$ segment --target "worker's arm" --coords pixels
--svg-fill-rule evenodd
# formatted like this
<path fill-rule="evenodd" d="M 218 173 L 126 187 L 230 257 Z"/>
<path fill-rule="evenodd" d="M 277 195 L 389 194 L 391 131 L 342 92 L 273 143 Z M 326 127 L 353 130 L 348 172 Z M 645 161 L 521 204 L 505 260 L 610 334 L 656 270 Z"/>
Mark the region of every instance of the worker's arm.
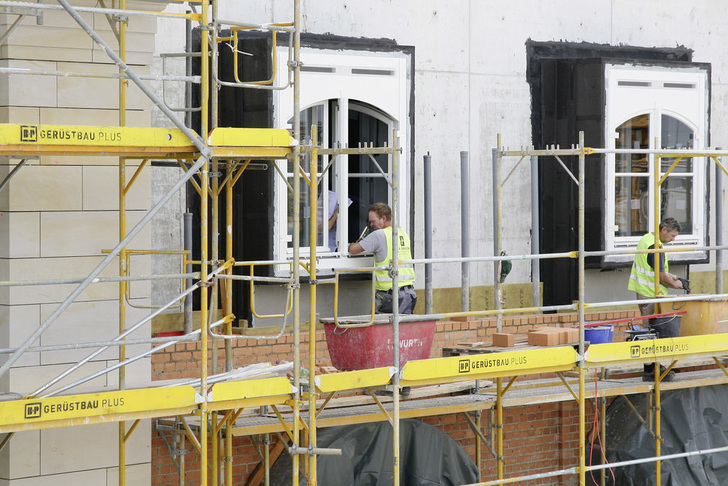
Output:
<path fill-rule="evenodd" d="M 364 252 L 364 250 L 360 243 L 356 242 L 354 243 L 350 243 L 348 247 L 348 252 L 351 254 L 358 254 Z"/>
<path fill-rule="evenodd" d="M 675 289 L 683 289 L 682 283 L 676 276 L 667 272 L 661 271 L 660 274 L 660 280 L 661 284 L 667 287 Z"/>
<path fill-rule="evenodd" d="M 338 208 L 337 208 L 329 219 L 328 224 L 328 229 L 331 231 L 336 223 L 338 216 Z"/>

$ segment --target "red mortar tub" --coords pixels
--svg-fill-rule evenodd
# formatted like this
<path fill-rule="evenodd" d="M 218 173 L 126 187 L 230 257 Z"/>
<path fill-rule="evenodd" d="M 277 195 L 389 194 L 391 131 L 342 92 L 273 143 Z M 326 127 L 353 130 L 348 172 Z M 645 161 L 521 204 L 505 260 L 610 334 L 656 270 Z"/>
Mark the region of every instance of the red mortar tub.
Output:
<path fill-rule="evenodd" d="M 380 367 L 391 366 L 393 361 L 392 325 L 389 321 L 390 314 L 377 314 L 373 324 L 367 327 L 337 328 L 332 317 L 320 319 L 324 326 L 327 343 L 333 366 L 342 371 L 348 371 Z M 407 361 L 429 358 L 436 327 L 435 321 L 402 322 L 399 324 L 400 334 L 400 368 Z M 339 317 L 339 324 L 366 323 L 371 320 L 370 316 L 356 316 L 352 317 Z"/>

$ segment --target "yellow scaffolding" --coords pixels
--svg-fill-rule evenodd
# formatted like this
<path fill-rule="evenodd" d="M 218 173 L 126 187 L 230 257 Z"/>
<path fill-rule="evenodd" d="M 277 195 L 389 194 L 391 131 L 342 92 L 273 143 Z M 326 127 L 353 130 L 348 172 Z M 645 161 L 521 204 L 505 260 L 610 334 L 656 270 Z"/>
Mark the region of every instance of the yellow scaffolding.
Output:
<path fill-rule="evenodd" d="M 497 459 L 497 479 L 477 484 L 508 484 L 535 478 L 525 476 L 505 478 L 503 407 L 571 400 L 579 403 L 579 463 L 572 468 L 545 472 L 537 477 L 575 474 L 584 485 L 586 472 L 600 468 L 586 465 L 585 403 L 588 394 L 597 398 L 650 391 L 655 396 L 656 458 L 658 479 L 660 475 L 660 398 L 661 390 L 728 382 L 728 374 L 720 358 L 728 353 L 728 335 L 699 336 L 665 339 L 657 346 L 648 342 L 606 344 L 584 347 L 584 310 L 599 307 L 584 301 L 584 219 L 583 180 L 585 156 L 601 151 L 584 147 L 582 136 L 578 148 L 511 151 L 495 148 L 496 167 L 503 156 L 572 155 L 580 159 L 579 248 L 565 257 L 579 259 L 579 303 L 561 308 L 579 312 L 580 348 L 567 347 L 412 361 L 403 365 L 316 376 L 316 329 L 317 283 L 316 244 L 312 241 L 308 260 L 300 259 L 300 206 L 294 203 L 292 276 L 285 279 L 290 288 L 293 319 L 293 382 L 283 377 L 210 383 L 217 370 L 216 339 L 225 339 L 226 372 L 231 358 L 232 320 L 232 290 L 225 278 L 232 278 L 232 267 L 249 264 L 232 260 L 232 188 L 252 160 L 291 159 L 294 167 L 293 201 L 300 201 L 300 178 L 310 185 L 310 206 L 317 202 L 319 154 L 388 154 L 394 176 L 398 171 L 397 133 L 392 147 L 326 149 L 301 143 L 299 114 L 300 40 L 300 1 L 295 0 L 293 22 L 233 28 L 233 32 L 251 29 L 290 33 L 293 37 L 289 75 L 294 95 L 294 135 L 284 130 L 208 127 L 208 120 L 216 120 L 219 79 L 213 74 L 218 43 L 230 39 L 218 38 L 217 0 L 199 0 L 200 13 L 178 15 L 179 19 L 198 22 L 211 36 L 202 35 L 200 88 L 201 106 L 201 136 L 179 123 L 176 129 L 126 127 L 126 87 L 130 79 L 143 89 L 144 83 L 125 63 L 126 19 L 118 16 L 119 55 L 110 55 L 119 68 L 119 127 L 101 127 L 58 125 L 0 125 L 0 154 L 23 159 L 0 185 L 0 191 L 28 157 L 47 155 L 119 156 L 119 243 L 96 269 L 86 277 L 52 316 L 0 368 L 4 374 L 84 288 L 97 282 L 119 282 L 119 337 L 98 347 L 119 346 L 119 384 L 116 392 L 61 394 L 71 387 L 0 403 L 0 434 L 21 431 L 109 422 L 119 422 L 119 484 L 125 484 L 125 444 L 141 419 L 177 416 L 185 440 L 190 440 L 200 455 L 201 483 L 232 485 L 232 436 L 284 432 L 291 441 L 294 485 L 299 483 L 299 470 L 304 469 L 308 484 L 317 484 L 316 456 L 320 454 L 334 454 L 338 451 L 317 448 L 316 431 L 319 427 L 387 420 L 393 425 L 394 485 L 399 484 L 399 422 L 403 418 L 477 412 L 477 421 L 471 424 L 478 439 L 478 462 L 483 441 Z M 130 340 L 125 313 L 129 276 L 127 243 L 169 198 L 161 200 L 131 231 L 127 226 L 125 210 L 130 187 L 151 158 L 176 160 L 186 173 L 170 193 L 189 182 L 199 192 L 201 221 L 198 282 L 174 301 L 199 291 L 201 306 L 201 330 L 179 338 L 142 340 L 166 346 L 185 340 L 200 340 L 201 350 L 199 384 L 127 389 L 123 368 L 135 358 L 126 358 L 126 346 L 140 341 Z M 662 384 L 658 376 L 654 385 L 631 381 L 593 390 L 585 380 L 586 371 L 629 363 L 665 360 L 673 363 L 692 357 L 710 357 L 720 370 L 690 383 Z M 496 380 L 495 392 L 417 401 L 400 401 L 400 388 L 451 384 L 476 380 Z M 308 363 L 308 390 L 303 390 L 301 374 L 300 268 L 305 268 L 311 278 Z M 496 309 L 435 315 L 437 319 L 459 316 L 495 316 L 540 311 L 544 308 L 501 309 L 500 283 L 495 279 Z M 330 413 L 338 392 L 365 390 L 371 403 L 342 413 Z M 560 381 L 538 397 L 525 392 L 531 385 L 515 383 L 519 378 L 547 372 L 556 374 Z M 82 9 L 58 0 L 99 45 L 114 52 L 78 15 L 82 11 L 140 14 L 126 10 L 123 0 L 119 9 Z M 225 256 L 218 255 L 217 236 L 209 242 L 208 225 L 218 235 L 220 199 L 225 195 Z M 495 409 L 496 445 L 489 445 L 481 430 L 480 412 Z M 243 410 L 267 405 L 275 417 L 240 418 Z M 118 278 L 100 278 L 101 270 L 119 256 Z M 382 400 L 370 390 L 391 385 L 393 392 L 391 404 Z M 136 172 L 127 183 L 126 160 L 143 160 Z M 719 164 L 720 151 L 688 152 L 689 156 L 709 157 Z M 398 342 L 398 324 L 408 319 L 398 314 L 395 300 L 393 342 Z M 310 173 L 303 171 L 300 160 L 303 153 L 311 153 Z M 397 177 L 392 177 L 394 214 L 398 213 Z M 224 295 L 221 320 L 213 322 L 219 295 Z M 0 282 L 1 286 L 40 285 L 36 282 Z M 394 286 L 399 265 L 419 262 L 393 261 Z M 311 212 L 311 233 L 317 232 L 316 210 Z M 157 105 L 172 118 L 173 114 L 163 101 Z M 210 173 L 222 170 L 225 178 L 210 178 Z M 398 363 L 398 346 L 394 346 L 393 363 Z M 509 257 L 490 257 L 495 265 Z M 577 383 L 565 375 L 577 371 Z M 498 205 L 497 232 L 502 227 Z M 662 153 L 665 158 L 686 155 Z M 312 140 L 317 140 L 314 126 Z"/>

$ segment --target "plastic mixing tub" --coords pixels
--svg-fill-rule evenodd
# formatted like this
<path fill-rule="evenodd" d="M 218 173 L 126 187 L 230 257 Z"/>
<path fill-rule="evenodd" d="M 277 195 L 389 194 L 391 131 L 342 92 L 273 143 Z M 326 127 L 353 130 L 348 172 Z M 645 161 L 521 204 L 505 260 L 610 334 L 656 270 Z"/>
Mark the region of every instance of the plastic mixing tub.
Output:
<path fill-rule="evenodd" d="M 332 318 L 320 319 L 324 326 L 327 343 L 333 366 L 340 370 L 345 371 L 391 366 L 393 362 L 393 350 L 392 339 L 393 327 L 389 320 L 389 315 L 377 315 L 373 324 L 367 327 L 337 328 Z M 401 322 L 399 326 L 400 332 L 399 346 L 400 352 L 400 367 L 407 361 L 429 358 L 436 326 L 434 321 Z M 370 321 L 370 316 L 357 316 L 353 317 L 339 317 L 339 324 L 355 322 L 365 323 Z"/>

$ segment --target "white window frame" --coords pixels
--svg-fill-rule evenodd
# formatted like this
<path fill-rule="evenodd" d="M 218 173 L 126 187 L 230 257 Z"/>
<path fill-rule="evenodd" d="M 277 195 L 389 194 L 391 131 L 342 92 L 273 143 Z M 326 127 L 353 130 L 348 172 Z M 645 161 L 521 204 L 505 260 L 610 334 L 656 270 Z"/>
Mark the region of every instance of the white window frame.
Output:
<path fill-rule="evenodd" d="M 398 183 L 401 204 L 397 216 L 399 226 L 408 227 L 409 219 L 410 170 L 410 140 L 409 126 L 410 114 L 409 57 L 401 52 L 381 52 L 346 50 L 329 50 L 301 48 L 300 105 L 302 110 L 315 105 L 335 101 L 338 107 L 338 114 L 327 119 L 334 138 L 334 146 L 340 141 L 343 148 L 348 136 L 348 110 L 351 103 L 362 103 L 356 109 L 391 124 L 391 128 L 398 130 L 399 144 L 401 148 Z M 317 246 L 318 270 L 321 274 L 333 273 L 336 268 L 357 268 L 371 264 L 371 257 L 349 258 L 346 251 L 347 242 L 348 212 L 343 210 L 339 212 L 337 226 L 337 239 L 340 251 L 333 252 L 328 248 L 325 230 L 322 245 Z M 293 253 L 288 247 L 289 236 L 287 230 L 287 186 L 281 177 L 276 177 L 274 185 L 275 197 L 273 259 L 278 260 L 290 259 Z M 278 128 L 292 128 L 288 123 L 293 115 L 293 98 L 292 89 L 274 91 L 274 125 Z M 336 169 L 332 175 L 339 198 L 340 208 L 348 207 L 348 156 L 340 155 L 335 163 Z M 278 60 L 278 72 L 285 72 L 287 68 L 287 47 L 279 47 Z M 304 259 L 309 255 L 309 249 L 303 246 L 299 253 Z M 320 184 L 319 192 L 328 190 L 325 184 Z M 386 201 L 391 205 L 391 187 Z M 392 144 L 392 135 L 390 130 L 387 143 Z M 277 269 L 277 274 L 286 272 L 282 267 Z M 324 140 L 327 144 L 328 134 L 324 134 Z M 366 105 L 373 106 L 375 110 L 367 109 Z M 279 161 L 280 167 L 286 161 Z"/>
<path fill-rule="evenodd" d="M 708 132 L 708 73 L 706 69 L 695 66 L 691 67 L 654 66 L 629 64 L 606 64 L 605 69 L 606 103 L 605 137 L 607 148 L 615 149 L 616 129 L 626 121 L 643 114 L 650 114 L 650 125 L 659 140 L 662 115 L 674 117 L 694 130 L 694 149 L 706 149 Z M 707 188 L 704 158 L 693 158 L 693 202 L 693 233 L 680 233 L 672 245 L 681 246 L 705 246 L 706 213 L 703 208 Z M 616 179 L 614 154 L 607 154 L 605 168 L 606 197 L 605 238 L 605 249 L 609 251 L 636 247 L 641 236 L 616 236 L 615 215 L 615 185 Z M 676 253 L 670 260 L 676 262 L 706 258 L 705 252 Z M 631 262 L 634 255 L 607 255 L 604 262 Z M 649 188 L 654 186 L 654 156 L 649 154 Z M 648 228 L 654 228 L 654 198 L 650 196 Z M 649 149 L 655 148 L 655 137 L 650 136 Z M 664 218 L 671 215 L 660 215 Z"/>

